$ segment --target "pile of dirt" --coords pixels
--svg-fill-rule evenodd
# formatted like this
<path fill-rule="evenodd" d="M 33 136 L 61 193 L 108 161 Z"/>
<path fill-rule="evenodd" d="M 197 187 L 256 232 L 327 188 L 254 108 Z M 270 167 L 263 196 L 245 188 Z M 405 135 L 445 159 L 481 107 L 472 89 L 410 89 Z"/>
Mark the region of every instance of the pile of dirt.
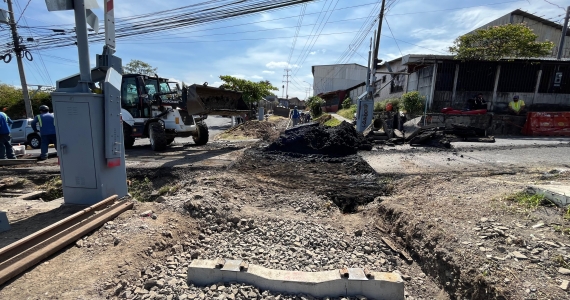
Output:
<path fill-rule="evenodd" d="M 356 154 L 358 150 L 371 150 L 372 146 L 364 137 L 361 133 L 358 133 L 352 125 L 346 122 L 342 122 L 339 126 L 333 127 L 328 127 L 315 123 L 293 128 L 286 131 L 276 140 L 266 148 L 266 151 L 270 151 L 287 152 L 305 154 L 320 154 L 332 156 L 343 156 Z"/>
<path fill-rule="evenodd" d="M 266 141 L 270 141 L 275 139 L 279 136 L 280 132 L 277 125 L 275 123 L 262 121 L 248 121 L 228 130 L 221 135 L 227 135 L 242 136 L 250 138 L 261 139 Z"/>

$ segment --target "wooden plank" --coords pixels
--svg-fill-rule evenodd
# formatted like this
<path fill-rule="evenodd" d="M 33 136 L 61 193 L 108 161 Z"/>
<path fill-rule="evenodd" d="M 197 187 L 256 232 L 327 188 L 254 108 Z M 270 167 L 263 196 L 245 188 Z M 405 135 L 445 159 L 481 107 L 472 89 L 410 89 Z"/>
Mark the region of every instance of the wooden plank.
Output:
<path fill-rule="evenodd" d="M 413 262 L 413 260 L 409 254 L 404 250 L 403 250 L 398 247 L 396 247 L 394 243 L 390 240 L 384 237 L 381 237 L 382 241 L 393 251 L 401 254 L 406 260 L 409 263 Z"/>

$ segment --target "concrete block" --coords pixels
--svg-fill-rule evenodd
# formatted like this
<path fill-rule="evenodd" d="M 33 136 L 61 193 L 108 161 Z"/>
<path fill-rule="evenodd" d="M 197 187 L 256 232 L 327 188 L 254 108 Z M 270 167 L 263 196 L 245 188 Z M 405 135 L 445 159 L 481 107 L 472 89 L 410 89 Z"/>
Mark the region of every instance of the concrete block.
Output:
<path fill-rule="evenodd" d="M 404 299 L 404 281 L 397 273 L 370 272 L 372 277 L 357 280 L 341 277 L 339 270 L 318 272 L 311 272 L 289 271 L 269 269 L 261 266 L 250 264 L 246 270 L 238 271 L 227 271 L 216 268 L 216 261 L 210 260 L 193 260 L 188 268 L 188 282 L 200 286 L 204 286 L 222 282 L 228 283 L 233 282 L 249 284 L 263 290 L 292 294 L 306 294 L 315 297 L 341 297 L 362 295 L 369 299 L 384 300 L 393 300 Z"/>
<path fill-rule="evenodd" d="M 536 186 L 529 186 L 529 189 L 535 193 L 543 196 L 557 205 L 561 207 L 567 207 L 570 203 L 570 186 L 564 185 L 538 185 Z"/>
<path fill-rule="evenodd" d="M 4 212 L 0 211 L 0 232 L 2 232 L 10 230 L 10 225 L 7 217 L 6 212 Z"/>

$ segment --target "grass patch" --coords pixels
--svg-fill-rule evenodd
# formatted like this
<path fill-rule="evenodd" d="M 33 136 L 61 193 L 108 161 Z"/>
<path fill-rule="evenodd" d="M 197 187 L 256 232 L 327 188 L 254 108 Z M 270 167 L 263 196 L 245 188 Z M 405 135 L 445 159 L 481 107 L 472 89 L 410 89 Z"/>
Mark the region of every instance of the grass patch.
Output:
<path fill-rule="evenodd" d="M 132 196 L 134 198 L 141 202 L 147 202 L 152 200 L 151 195 L 154 189 L 151 180 L 146 176 L 143 180 L 133 179 L 129 181 L 129 192 Z"/>
<path fill-rule="evenodd" d="M 356 112 L 356 105 L 352 105 L 350 108 L 346 109 L 342 109 L 338 111 L 337 110 L 337 114 L 347 119 L 352 120 L 353 120 L 354 116 L 354 115 Z"/>
<path fill-rule="evenodd" d="M 63 197 L 62 181 L 60 176 L 56 176 L 51 178 L 47 181 L 41 186 L 41 189 L 46 191 L 44 196 L 41 198 L 45 201 L 50 201 Z"/>
<path fill-rule="evenodd" d="M 325 114 L 322 114 L 318 117 L 313 119 L 313 121 L 317 122 L 321 124 L 323 124 L 332 118 L 333 117 L 329 114 L 323 113 Z"/>
<path fill-rule="evenodd" d="M 181 187 L 181 185 L 180 184 L 172 185 L 168 185 L 168 184 L 163 186 L 158 190 L 158 194 L 161 196 L 167 195 L 171 195 L 177 192 Z"/>
<path fill-rule="evenodd" d="M 532 194 L 525 192 L 519 192 L 509 196 L 508 195 L 506 199 L 517 203 L 525 208 L 533 210 L 537 208 L 538 206 L 546 204 L 553 204 L 546 200 L 544 196 L 536 194 Z"/>
<path fill-rule="evenodd" d="M 565 218 L 563 219 L 570 220 L 570 206 L 569 206 L 566 211 L 563 217 Z"/>
<path fill-rule="evenodd" d="M 339 120 L 333 117 L 334 118 L 331 118 L 323 124 L 323 125 L 331 127 L 335 127 L 341 124 L 342 122 Z"/>

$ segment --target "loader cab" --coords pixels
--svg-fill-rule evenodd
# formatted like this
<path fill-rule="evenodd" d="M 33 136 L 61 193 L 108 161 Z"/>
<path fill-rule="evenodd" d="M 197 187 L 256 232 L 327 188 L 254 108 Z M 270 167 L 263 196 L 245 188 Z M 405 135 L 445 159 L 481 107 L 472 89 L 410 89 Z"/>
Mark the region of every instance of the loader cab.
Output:
<path fill-rule="evenodd" d="M 151 118 L 153 101 L 156 93 L 167 93 L 171 91 L 167 81 L 142 75 L 132 74 L 123 75 L 121 90 L 121 107 L 126 110 L 135 118 Z M 167 101 L 172 95 L 162 95 L 158 97 L 163 101 Z"/>

